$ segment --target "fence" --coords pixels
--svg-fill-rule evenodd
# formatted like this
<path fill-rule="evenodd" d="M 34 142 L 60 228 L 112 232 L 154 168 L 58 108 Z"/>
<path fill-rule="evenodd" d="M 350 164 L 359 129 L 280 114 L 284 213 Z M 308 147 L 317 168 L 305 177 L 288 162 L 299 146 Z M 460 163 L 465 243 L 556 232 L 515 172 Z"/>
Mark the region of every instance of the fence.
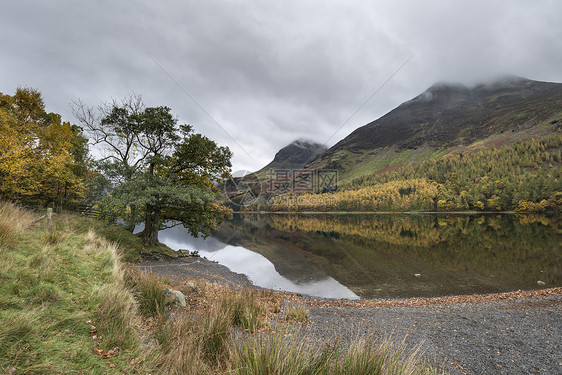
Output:
<path fill-rule="evenodd" d="M 80 213 L 81 214 L 89 216 L 95 218 L 100 218 L 102 214 L 100 210 L 96 208 L 92 205 L 82 204 L 76 206 L 76 211 Z"/>
<path fill-rule="evenodd" d="M 32 225 L 43 220 L 43 219 L 47 219 L 47 229 L 49 232 L 52 228 L 52 217 L 53 209 L 51 208 L 47 208 L 47 214 L 42 216 L 31 223 L 30 225 Z"/>

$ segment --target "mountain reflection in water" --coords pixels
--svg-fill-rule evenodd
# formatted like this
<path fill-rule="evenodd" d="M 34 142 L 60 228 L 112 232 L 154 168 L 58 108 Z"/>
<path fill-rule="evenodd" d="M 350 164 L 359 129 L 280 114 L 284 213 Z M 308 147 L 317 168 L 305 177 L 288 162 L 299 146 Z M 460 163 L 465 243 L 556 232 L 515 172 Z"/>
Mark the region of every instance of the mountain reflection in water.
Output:
<path fill-rule="evenodd" d="M 175 249 L 198 250 L 201 255 L 225 265 L 235 272 L 244 273 L 257 285 L 267 288 L 290 291 L 330 298 L 375 298 L 420 297 L 497 292 L 539 288 L 538 280 L 545 283 L 544 287 L 561 286 L 562 236 L 557 217 L 529 215 L 329 215 L 237 214 L 208 239 L 192 238 L 182 226 L 160 231 L 160 241 Z"/>

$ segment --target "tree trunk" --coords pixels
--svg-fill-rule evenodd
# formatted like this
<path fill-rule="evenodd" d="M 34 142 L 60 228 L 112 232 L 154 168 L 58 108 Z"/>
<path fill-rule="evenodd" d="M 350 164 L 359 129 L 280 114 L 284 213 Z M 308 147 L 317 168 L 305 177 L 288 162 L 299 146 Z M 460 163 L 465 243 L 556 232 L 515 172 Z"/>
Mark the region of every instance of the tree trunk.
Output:
<path fill-rule="evenodd" d="M 127 229 L 132 233 L 134 232 L 136 219 L 136 207 L 134 206 L 130 206 L 130 216 L 129 221 L 127 224 Z"/>
<path fill-rule="evenodd" d="M 154 205 L 147 204 L 146 216 L 145 223 L 145 228 L 143 232 L 143 241 L 145 245 L 150 246 L 158 243 L 158 232 L 160 225 L 160 208 L 157 203 L 154 207 Z M 154 173 L 154 163 L 150 163 L 149 168 L 149 179 L 152 180 Z"/>
<path fill-rule="evenodd" d="M 151 205 L 147 205 L 147 209 L 145 221 L 145 227 L 143 233 L 143 241 L 145 245 L 150 246 L 158 243 L 158 232 L 160 225 L 160 207 L 156 207 Z"/>

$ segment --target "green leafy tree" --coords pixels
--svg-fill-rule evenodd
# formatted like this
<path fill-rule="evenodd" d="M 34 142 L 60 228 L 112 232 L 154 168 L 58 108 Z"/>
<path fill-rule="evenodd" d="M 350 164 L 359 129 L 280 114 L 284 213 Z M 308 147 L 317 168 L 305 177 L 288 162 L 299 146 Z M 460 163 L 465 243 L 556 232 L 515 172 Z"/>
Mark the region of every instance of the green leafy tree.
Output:
<path fill-rule="evenodd" d="M 217 198 L 220 194 L 216 184 L 230 177 L 230 150 L 199 134 L 194 134 L 191 126 L 178 124 L 167 106 L 144 108 L 139 97 L 133 96 L 123 101 L 99 107 L 97 111 L 87 108 L 80 103 L 75 103 L 74 110 L 76 116 L 89 130 L 95 143 L 104 146 L 105 155 L 97 165 L 113 183 L 111 197 L 115 206 L 120 207 L 124 215 L 129 207 L 128 219 L 131 224 L 144 220 L 143 241 L 148 245 L 158 243 L 158 231 L 168 225 L 183 224 L 194 236 L 209 235 L 216 225 L 229 216 L 231 211 L 217 203 Z"/>

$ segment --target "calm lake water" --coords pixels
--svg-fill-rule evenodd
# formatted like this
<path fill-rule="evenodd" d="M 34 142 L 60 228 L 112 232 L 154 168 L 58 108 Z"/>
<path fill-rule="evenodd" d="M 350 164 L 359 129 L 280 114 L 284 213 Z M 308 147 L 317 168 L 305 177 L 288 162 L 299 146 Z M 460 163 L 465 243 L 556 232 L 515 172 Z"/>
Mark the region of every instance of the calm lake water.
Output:
<path fill-rule="evenodd" d="M 562 234 L 559 218 L 533 215 L 361 215 L 237 214 L 209 239 L 194 238 L 181 226 L 160 231 L 160 241 L 174 249 L 198 250 L 201 255 L 226 266 L 235 272 L 246 274 L 255 285 L 268 288 L 330 298 L 366 299 L 375 298 L 423 297 L 536 289 L 562 285 Z"/>

